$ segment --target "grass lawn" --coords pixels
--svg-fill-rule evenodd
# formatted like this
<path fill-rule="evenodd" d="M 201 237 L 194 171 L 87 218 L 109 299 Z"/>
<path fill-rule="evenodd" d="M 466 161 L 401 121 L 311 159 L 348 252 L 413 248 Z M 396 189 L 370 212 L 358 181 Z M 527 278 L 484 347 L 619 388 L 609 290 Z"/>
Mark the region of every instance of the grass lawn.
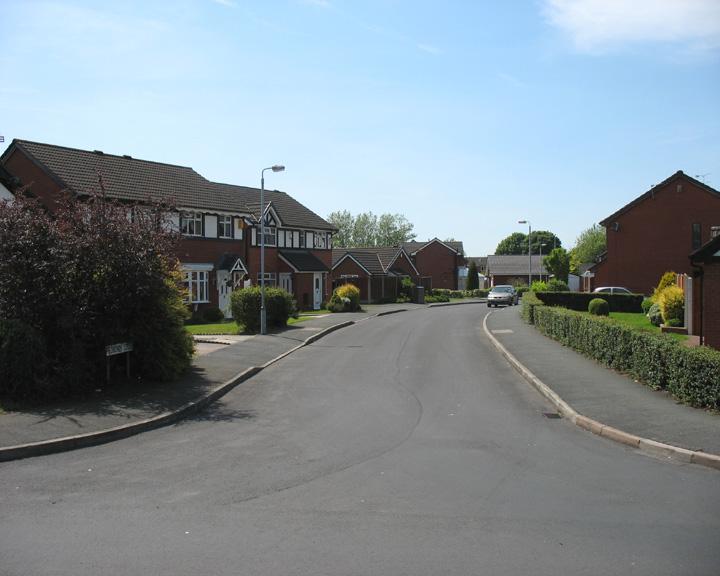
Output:
<path fill-rule="evenodd" d="M 225 321 L 225 322 L 206 324 L 194 324 L 185 326 L 186 330 L 191 334 L 196 335 L 233 335 L 242 334 L 244 331 L 244 327 L 232 321 Z M 311 319 L 311 315 L 310 317 L 290 318 L 288 320 L 288 325 L 291 325 Z"/>
<path fill-rule="evenodd" d="M 660 328 L 652 325 L 647 317 L 642 313 L 612 312 L 610 314 L 610 318 L 635 330 L 653 333 L 660 334 Z M 687 335 L 670 333 L 665 333 L 665 335 L 676 340 L 681 341 L 687 340 Z"/>

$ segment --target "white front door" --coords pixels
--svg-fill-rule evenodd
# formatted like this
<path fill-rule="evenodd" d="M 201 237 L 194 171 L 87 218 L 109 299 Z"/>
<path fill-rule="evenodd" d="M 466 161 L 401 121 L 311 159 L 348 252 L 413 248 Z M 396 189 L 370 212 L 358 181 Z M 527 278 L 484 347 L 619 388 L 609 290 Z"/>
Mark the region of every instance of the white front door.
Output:
<path fill-rule="evenodd" d="M 218 303 L 218 307 L 224 312 L 226 318 L 231 318 L 230 296 L 233 288 L 231 283 L 229 282 L 230 272 L 226 270 L 217 270 Z"/>
<path fill-rule="evenodd" d="M 313 273 L 313 283 L 314 287 L 313 294 L 314 294 L 313 307 L 314 310 L 320 310 L 322 303 L 322 273 Z"/>
<path fill-rule="evenodd" d="M 292 277 L 290 273 L 279 273 L 279 284 L 280 288 L 291 294 L 292 294 Z"/>

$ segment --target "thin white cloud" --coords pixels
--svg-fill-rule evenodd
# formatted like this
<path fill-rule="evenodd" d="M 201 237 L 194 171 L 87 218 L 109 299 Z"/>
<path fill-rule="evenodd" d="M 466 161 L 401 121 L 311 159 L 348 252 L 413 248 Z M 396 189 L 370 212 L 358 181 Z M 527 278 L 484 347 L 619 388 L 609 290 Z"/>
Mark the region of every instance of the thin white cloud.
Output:
<path fill-rule="evenodd" d="M 229 7 L 235 7 L 236 3 L 232 0 L 212 0 L 214 3 Z"/>
<path fill-rule="evenodd" d="M 420 43 L 417 44 L 417 48 L 422 51 L 430 54 L 437 55 L 442 54 L 442 50 L 434 45 L 428 44 Z"/>
<path fill-rule="evenodd" d="M 619 48 L 627 44 L 650 43 L 674 43 L 695 50 L 720 50 L 720 2 L 716 0 L 544 0 L 544 12 L 550 23 L 570 35 L 576 47 L 581 51 L 600 52 Z"/>

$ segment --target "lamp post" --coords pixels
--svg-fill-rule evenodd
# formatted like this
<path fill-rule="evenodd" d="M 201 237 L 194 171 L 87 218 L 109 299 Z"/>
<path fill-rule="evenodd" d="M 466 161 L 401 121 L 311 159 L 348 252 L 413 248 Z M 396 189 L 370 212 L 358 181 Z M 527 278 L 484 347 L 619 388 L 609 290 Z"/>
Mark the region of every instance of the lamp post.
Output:
<path fill-rule="evenodd" d="M 542 283 L 543 279 L 542 274 L 543 265 L 542 254 L 542 250 L 543 246 L 546 246 L 546 243 L 540 243 L 539 249 L 540 265 L 540 280 Z"/>
<path fill-rule="evenodd" d="M 528 284 L 528 288 L 530 288 L 532 281 L 532 271 L 531 248 L 531 224 L 529 220 L 519 220 L 518 223 L 521 224 L 528 224 L 528 249 L 529 265 Z"/>
<path fill-rule="evenodd" d="M 262 169 L 261 174 L 260 207 L 259 227 L 260 235 L 260 273 L 261 295 L 260 324 L 260 332 L 263 336 L 267 333 L 265 299 L 265 234 L 264 230 L 265 218 L 264 189 L 264 172 L 268 170 L 275 172 L 280 172 L 285 170 L 284 165 L 274 165 L 270 167 Z"/>

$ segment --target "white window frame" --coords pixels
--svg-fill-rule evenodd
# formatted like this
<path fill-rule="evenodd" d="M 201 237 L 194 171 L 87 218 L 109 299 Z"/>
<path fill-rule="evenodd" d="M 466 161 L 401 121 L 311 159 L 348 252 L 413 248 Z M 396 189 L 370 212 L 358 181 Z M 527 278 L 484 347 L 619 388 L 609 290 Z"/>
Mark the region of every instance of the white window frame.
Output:
<path fill-rule="evenodd" d="M 190 236 L 203 236 L 203 214 L 199 212 L 182 212 L 180 215 L 180 231 L 183 235 Z"/>
<path fill-rule="evenodd" d="M 233 239 L 233 232 L 234 224 L 233 217 L 229 215 L 217 215 L 217 229 L 218 238 L 227 239 Z"/>
<path fill-rule="evenodd" d="M 192 304 L 209 303 L 209 278 L 212 265 L 190 265 L 183 266 L 184 284 L 187 290 L 186 299 L 185 301 Z"/>
<path fill-rule="evenodd" d="M 264 226 L 265 246 L 268 247 L 275 247 L 277 244 L 277 228 L 269 226 Z"/>
<path fill-rule="evenodd" d="M 316 232 L 314 235 L 314 249 L 326 249 L 327 237 L 325 233 Z"/>
<path fill-rule="evenodd" d="M 265 272 L 265 287 L 275 287 L 277 284 L 277 277 L 276 273 L 272 272 Z M 257 285 L 260 286 L 261 284 L 261 275 L 258 271 L 257 276 Z"/>

